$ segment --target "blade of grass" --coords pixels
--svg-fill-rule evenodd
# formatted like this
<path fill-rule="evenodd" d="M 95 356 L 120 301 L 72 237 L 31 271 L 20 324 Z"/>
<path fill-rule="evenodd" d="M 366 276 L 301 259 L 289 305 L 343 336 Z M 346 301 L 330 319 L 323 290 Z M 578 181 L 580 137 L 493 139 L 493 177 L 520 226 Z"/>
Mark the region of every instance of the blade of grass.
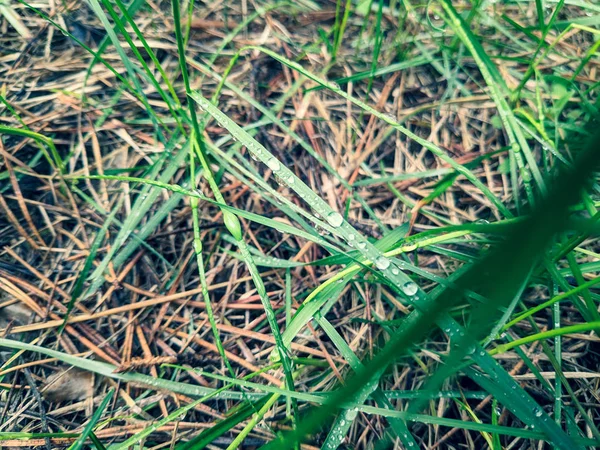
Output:
<path fill-rule="evenodd" d="M 99 420 L 111 399 L 114 393 L 114 389 L 110 389 L 105 396 L 101 403 L 98 407 L 85 427 L 81 434 L 78 438 L 69 448 L 69 450 L 79 450 L 83 448 L 86 440 L 92 433 L 94 428 L 96 424 Z"/>

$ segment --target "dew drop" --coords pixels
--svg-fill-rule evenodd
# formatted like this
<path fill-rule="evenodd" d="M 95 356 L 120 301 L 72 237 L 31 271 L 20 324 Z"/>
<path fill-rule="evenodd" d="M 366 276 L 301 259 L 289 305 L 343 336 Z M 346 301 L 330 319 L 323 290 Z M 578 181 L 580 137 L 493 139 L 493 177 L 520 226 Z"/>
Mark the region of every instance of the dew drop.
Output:
<path fill-rule="evenodd" d="M 534 411 L 534 415 L 537 417 L 541 417 L 543 415 L 543 411 L 539 408 L 535 408 Z"/>
<path fill-rule="evenodd" d="M 335 89 L 340 89 L 340 85 L 338 83 L 334 82 L 330 82 L 330 85 Z"/>
<path fill-rule="evenodd" d="M 379 256 L 375 261 L 375 266 L 380 270 L 386 270 L 390 265 L 391 264 L 389 259 L 383 256 Z"/>
<path fill-rule="evenodd" d="M 356 244 L 359 249 L 364 249 L 366 247 L 366 243 L 364 242 L 360 242 Z"/>
<path fill-rule="evenodd" d="M 276 158 L 271 158 L 267 160 L 267 166 L 273 171 L 278 171 L 281 167 L 280 163 L 279 162 Z"/>
<path fill-rule="evenodd" d="M 342 225 L 343 221 L 343 217 L 338 213 L 336 212 L 332 212 L 327 216 L 326 220 L 332 227 L 336 228 Z"/>
<path fill-rule="evenodd" d="M 399 273 L 399 269 L 395 267 L 393 267 L 391 271 L 393 275 L 398 275 Z"/>
<path fill-rule="evenodd" d="M 411 281 L 408 282 L 407 282 L 402 286 L 402 290 L 406 295 L 411 296 L 415 295 L 417 293 L 418 289 L 418 288 L 417 284 Z"/>

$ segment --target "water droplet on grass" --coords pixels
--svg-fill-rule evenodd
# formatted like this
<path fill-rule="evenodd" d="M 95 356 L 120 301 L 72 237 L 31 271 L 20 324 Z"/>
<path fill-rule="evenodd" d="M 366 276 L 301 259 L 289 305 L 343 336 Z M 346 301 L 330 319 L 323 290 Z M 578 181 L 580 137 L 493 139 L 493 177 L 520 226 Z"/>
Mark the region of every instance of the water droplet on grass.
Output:
<path fill-rule="evenodd" d="M 343 221 L 343 217 L 338 213 L 336 212 L 332 212 L 327 216 L 326 220 L 332 227 L 336 228 L 342 225 Z"/>
<path fill-rule="evenodd" d="M 280 163 L 279 162 L 276 158 L 271 158 L 267 160 L 267 166 L 273 171 L 278 171 L 281 167 Z"/>
<path fill-rule="evenodd" d="M 375 261 L 375 266 L 380 270 L 386 270 L 390 265 L 391 264 L 389 259 L 383 256 L 379 256 Z"/>
<path fill-rule="evenodd" d="M 347 410 L 345 415 L 347 420 L 352 421 L 355 419 L 358 413 L 358 411 L 356 408 L 352 408 Z"/>
<path fill-rule="evenodd" d="M 406 295 L 411 296 L 415 295 L 417 293 L 418 289 L 418 288 L 417 284 L 411 281 L 409 281 L 402 286 L 402 290 Z"/>

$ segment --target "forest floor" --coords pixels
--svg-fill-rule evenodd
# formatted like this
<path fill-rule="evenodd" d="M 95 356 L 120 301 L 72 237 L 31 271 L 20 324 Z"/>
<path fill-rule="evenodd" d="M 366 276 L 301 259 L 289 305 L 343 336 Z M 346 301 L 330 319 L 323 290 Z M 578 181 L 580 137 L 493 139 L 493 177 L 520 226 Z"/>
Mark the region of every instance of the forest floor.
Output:
<path fill-rule="evenodd" d="M 232 448 L 287 448 L 560 449 L 600 447 L 600 295 L 598 227 L 600 191 L 587 166 L 569 178 L 568 172 L 598 121 L 600 6 L 595 1 L 363 1 L 225 2 L 146 0 L 0 1 L 0 384 L 0 448 Z M 575 193 L 562 203 L 560 191 Z"/>

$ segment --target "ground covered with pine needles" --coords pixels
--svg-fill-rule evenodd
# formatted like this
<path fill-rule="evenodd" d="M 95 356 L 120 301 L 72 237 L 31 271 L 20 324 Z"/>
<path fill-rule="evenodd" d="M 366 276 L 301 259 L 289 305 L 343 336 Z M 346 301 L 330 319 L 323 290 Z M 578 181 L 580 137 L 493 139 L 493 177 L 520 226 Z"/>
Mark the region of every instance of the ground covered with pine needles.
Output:
<path fill-rule="evenodd" d="M 592 1 L 369 1 L 223 2 L 147 0 L 25 1 L 0 2 L 0 393 L 0 445 L 10 448 L 262 448 L 371 448 L 486 449 L 594 448 L 600 446 L 600 345 L 598 220 L 599 190 L 590 168 L 568 175 L 585 142 L 598 126 L 600 7 Z M 544 199 L 555 187 L 576 192 L 568 203 Z"/>

